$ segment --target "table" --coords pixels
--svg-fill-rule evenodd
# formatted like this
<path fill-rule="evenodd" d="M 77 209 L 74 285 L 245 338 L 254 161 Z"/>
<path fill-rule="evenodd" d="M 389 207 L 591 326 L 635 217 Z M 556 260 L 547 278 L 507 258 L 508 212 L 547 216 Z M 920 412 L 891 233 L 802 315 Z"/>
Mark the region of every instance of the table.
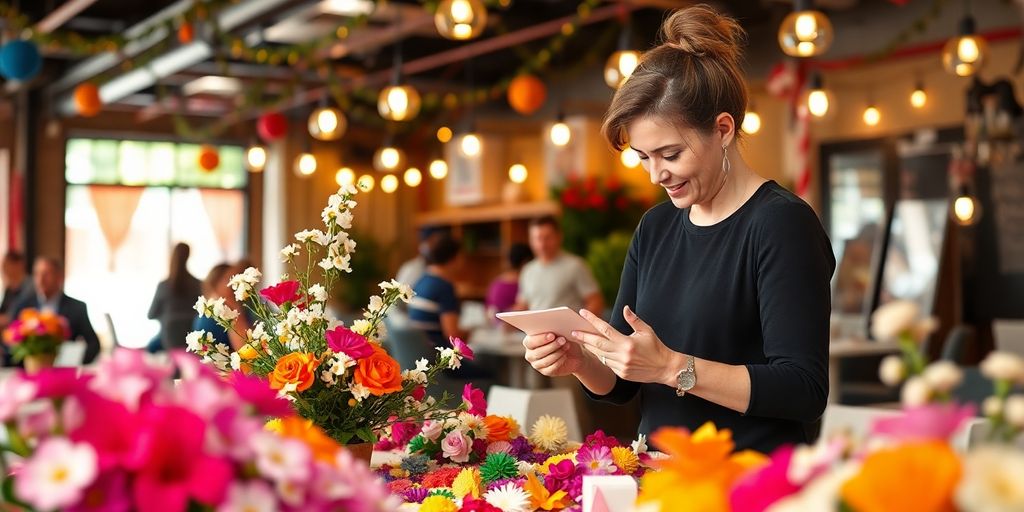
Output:
<path fill-rule="evenodd" d="M 476 353 L 495 356 L 505 359 L 510 386 L 527 389 L 544 389 L 547 384 L 547 378 L 534 370 L 524 358 L 526 350 L 522 343 L 524 335 L 521 331 L 500 327 L 482 327 L 472 331 L 468 341 L 470 346 Z"/>
<path fill-rule="evenodd" d="M 833 403 L 839 402 L 841 378 L 840 363 L 843 358 L 872 356 L 890 354 L 900 352 L 899 345 L 895 342 L 883 342 L 852 338 L 831 340 L 829 348 L 829 389 L 828 402 Z"/>

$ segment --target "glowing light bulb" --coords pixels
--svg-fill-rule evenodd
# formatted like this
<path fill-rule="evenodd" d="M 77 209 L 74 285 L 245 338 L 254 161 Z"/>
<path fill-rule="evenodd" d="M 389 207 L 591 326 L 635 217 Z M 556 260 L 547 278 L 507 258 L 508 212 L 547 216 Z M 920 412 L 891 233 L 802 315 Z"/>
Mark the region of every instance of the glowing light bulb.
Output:
<path fill-rule="evenodd" d="M 322 132 L 332 132 L 338 127 L 338 117 L 331 109 L 325 109 L 320 111 L 317 118 L 317 122 Z"/>
<path fill-rule="evenodd" d="M 471 157 L 475 157 L 480 154 L 482 147 L 480 139 L 476 134 L 470 133 L 462 136 L 460 143 L 460 149 L 464 156 Z"/>
<path fill-rule="evenodd" d="M 267 153 L 265 148 L 259 145 L 255 145 L 248 148 L 246 152 L 246 161 L 249 169 L 254 172 L 259 172 L 263 170 L 267 161 Z"/>
<path fill-rule="evenodd" d="M 509 179 L 515 183 L 520 184 L 526 181 L 528 174 L 527 168 L 521 164 L 515 164 L 510 167 L 508 171 Z"/>
<path fill-rule="evenodd" d="M 874 106 L 868 106 L 865 110 L 863 114 L 863 121 L 869 126 L 876 126 L 880 122 L 881 116 L 880 112 L 878 108 Z"/>
<path fill-rule="evenodd" d="M 744 119 L 741 125 L 741 129 L 746 133 L 752 135 L 757 133 L 761 127 L 761 119 L 758 113 L 753 111 L 745 113 Z"/>
<path fill-rule="evenodd" d="M 446 143 L 450 141 L 453 135 L 452 130 L 446 126 L 442 126 L 437 130 L 436 135 L 438 140 L 443 143 Z"/>
<path fill-rule="evenodd" d="M 422 175 L 421 171 L 417 168 L 413 167 L 406 170 L 403 176 L 404 181 L 407 186 L 411 187 L 415 187 L 419 185 L 422 181 Z"/>
<path fill-rule="evenodd" d="M 798 38 L 805 41 L 812 39 L 816 36 L 818 26 L 814 15 L 806 11 L 797 14 L 794 26 L 794 31 Z"/>
<path fill-rule="evenodd" d="M 394 192 L 398 189 L 399 182 L 398 178 L 394 175 L 389 174 L 381 178 L 380 182 L 381 190 L 384 192 L 389 194 Z"/>
<path fill-rule="evenodd" d="M 296 159 L 295 170 L 298 175 L 302 177 L 307 177 L 315 173 L 317 166 L 317 161 L 314 155 L 310 153 L 303 153 Z"/>
<path fill-rule="evenodd" d="M 439 159 L 435 159 L 430 163 L 429 170 L 431 177 L 438 180 L 443 179 L 447 176 L 448 171 L 448 167 L 447 163 L 443 160 Z"/>
<path fill-rule="evenodd" d="M 617 89 L 635 70 L 639 63 L 640 54 L 636 51 L 631 50 L 615 51 L 606 62 L 604 73 L 604 77 L 606 84 L 610 87 Z"/>
<path fill-rule="evenodd" d="M 621 152 L 620 157 L 621 163 L 625 166 L 629 168 L 634 168 L 640 165 L 641 161 L 639 155 L 636 151 L 631 148 L 627 148 Z"/>
<path fill-rule="evenodd" d="M 373 176 L 368 174 L 363 174 L 365 175 L 360 176 L 356 183 L 357 188 L 364 192 L 369 192 L 373 190 L 375 183 Z"/>
<path fill-rule="evenodd" d="M 568 125 L 560 121 L 551 126 L 549 135 L 551 142 L 557 146 L 565 146 L 570 142 L 572 133 Z"/>
<path fill-rule="evenodd" d="M 919 86 L 912 93 L 910 97 L 910 102 L 913 107 L 918 109 L 922 108 L 926 105 L 927 99 L 927 95 L 924 89 Z"/>
<path fill-rule="evenodd" d="M 343 167 L 337 171 L 335 178 L 337 183 L 339 187 L 355 183 L 356 176 L 353 170 L 347 167 Z"/>
<path fill-rule="evenodd" d="M 817 117 L 823 117 L 828 113 L 829 107 L 829 99 L 827 93 L 823 90 L 820 89 L 816 90 L 812 90 L 808 96 L 808 108 L 811 114 Z"/>

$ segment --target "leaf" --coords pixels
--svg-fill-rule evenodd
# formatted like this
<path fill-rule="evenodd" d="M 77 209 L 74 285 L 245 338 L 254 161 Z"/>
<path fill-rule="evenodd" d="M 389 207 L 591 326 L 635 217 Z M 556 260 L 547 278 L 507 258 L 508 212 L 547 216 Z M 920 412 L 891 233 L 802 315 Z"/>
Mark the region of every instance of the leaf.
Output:
<path fill-rule="evenodd" d="M 368 427 L 363 427 L 356 430 L 356 435 L 362 440 L 366 442 L 376 442 L 376 437 L 372 431 Z"/>
<path fill-rule="evenodd" d="M 23 508 L 27 510 L 33 510 L 31 506 L 17 499 L 14 493 L 14 485 L 15 477 L 12 476 L 4 479 L 2 486 L 2 493 L 3 501 Z"/>

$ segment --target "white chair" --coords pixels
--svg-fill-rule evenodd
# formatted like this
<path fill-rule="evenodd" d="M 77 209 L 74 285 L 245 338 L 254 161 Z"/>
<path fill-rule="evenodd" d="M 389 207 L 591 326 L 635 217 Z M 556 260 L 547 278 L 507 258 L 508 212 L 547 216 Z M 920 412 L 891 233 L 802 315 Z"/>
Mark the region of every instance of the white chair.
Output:
<path fill-rule="evenodd" d="M 837 435 L 845 435 L 857 441 L 864 441 L 868 439 L 874 421 L 881 418 L 890 417 L 901 414 L 901 410 L 858 406 L 836 405 L 830 405 L 826 409 L 823 417 L 821 435 L 818 442 L 823 442 Z M 957 452 L 964 453 L 985 441 L 988 433 L 988 420 L 983 418 L 972 418 L 964 423 L 951 437 L 950 443 Z"/>
<path fill-rule="evenodd" d="M 83 365 L 87 349 L 86 342 L 82 341 L 66 341 L 59 345 L 57 354 L 54 361 L 54 367 L 79 367 Z"/>
<path fill-rule="evenodd" d="M 549 415 L 559 417 L 565 420 L 568 428 L 568 439 L 578 441 L 583 439 L 578 417 L 575 407 L 572 391 L 566 388 L 531 390 L 494 385 L 491 388 L 487 398 L 488 407 L 487 414 L 512 416 L 524 430 L 530 428 L 537 419 L 544 415 Z"/>

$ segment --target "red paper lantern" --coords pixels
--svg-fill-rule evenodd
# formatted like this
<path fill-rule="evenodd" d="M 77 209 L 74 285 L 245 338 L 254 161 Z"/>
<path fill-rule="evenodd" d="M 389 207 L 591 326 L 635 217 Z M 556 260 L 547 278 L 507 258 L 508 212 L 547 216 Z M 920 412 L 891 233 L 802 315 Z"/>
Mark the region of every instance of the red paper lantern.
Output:
<path fill-rule="evenodd" d="M 198 158 L 198 167 L 205 172 L 213 172 L 219 165 L 219 155 L 216 147 L 209 145 L 204 145 L 200 147 Z"/>
<path fill-rule="evenodd" d="M 524 115 L 530 115 L 542 107 L 546 99 L 546 86 L 541 80 L 532 75 L 521 75 L 513 79 L 510 84 L 507 94 L 508 101 L 511 107 L 517 112 Z"/>
<path fill-rule="evenodd" d="M 274 112 L 262 115 L 258 120 L 257 129 L 259 136 L 266 142 L 272 142 L 283 137 L 286 134 L 288 126 L 287 119 L 280 113 Z"/>
<path fill-rule="evenodd" d="M 194 30 L 192 24 L 186 23 L 180 26 L 177 33 L 177 37 L 180 43 L 185 44 L 191 43 L 194 39 Z"/>
<path fill-rule="evenodd" d="M 76 87 L 73 94 L 74 102 L 77 112 L 84 117 L 92 117 L 98 114 L 102 108 L 102 102 L 100 98 L 98 89 L 95 84 L 87 82 L 81 84 Z"/>

